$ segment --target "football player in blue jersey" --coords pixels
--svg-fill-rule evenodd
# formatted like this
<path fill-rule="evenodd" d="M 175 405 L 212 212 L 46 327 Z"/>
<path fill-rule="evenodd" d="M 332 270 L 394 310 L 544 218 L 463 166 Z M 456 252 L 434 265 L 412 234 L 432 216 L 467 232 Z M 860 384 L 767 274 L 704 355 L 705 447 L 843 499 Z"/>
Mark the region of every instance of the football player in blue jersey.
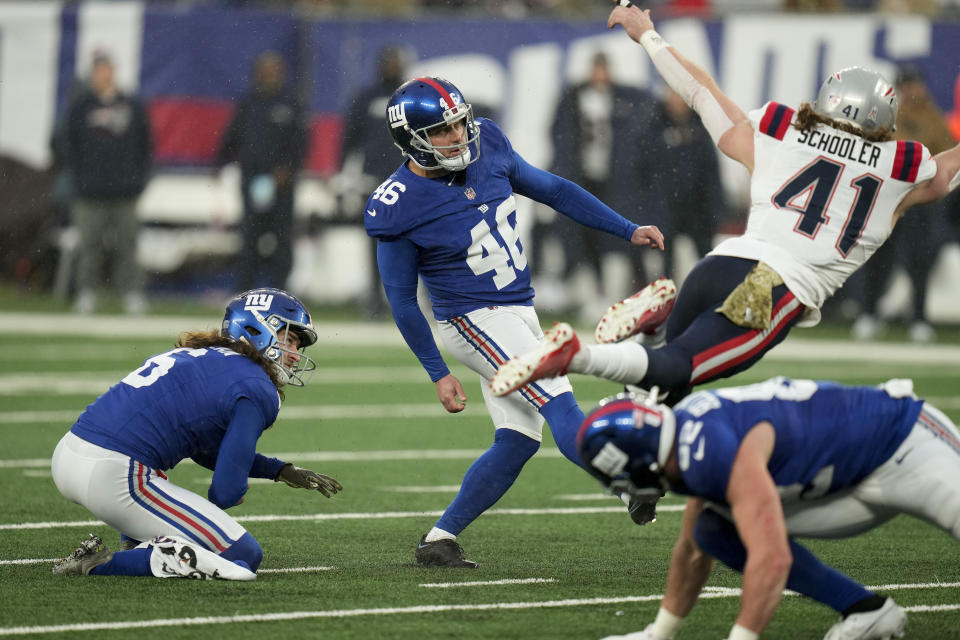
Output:
<path fill-rule="evenodd" d="M 851 387 L 831 382 L 775 378 L 759 384 L 695 392 L 672 408 L 628 393 L 609 398 L 588 415 L 578 435 L 578 448 L 588 469 L 610 489 L 640 496 L 659 495 L 666 489 L 689 496 L 679 538 L 674 547 L 665 595 L 656 619 L 643 631 L 610 638 L 670 640 L 694 605 L 709 576 L 714 558 L 743 574 L 741 606 L 728 640 L 755 640 L 770 621 L 786 587 L 835 609 L 842 617 L 827 633 L 824 640 L 869 640 L 903 636 L 906 614 L 891 598 L 881 596 L 823 563 L 796 541 L 795 537 L 834 538 L 855 536 L 904 513 L 932 523 L 960 540 L 960 432 L 946 415 L 914 395 L 911 380 L 892 380 L 876 387 Z"/>
<path fill-rule="evenodd" d="M 516 193 L 534 199 L 585 225 L 616 235 L 635 245 L 663 247 L 663 236 L 656 227 L 634 225 L 574 183 L 529 165 L 513 148 L 501 129 L 491 120 L 473 117 L 471 108 L 455 85 L 441 78 L 419 77 L 399 86 L 388 102 L 386 116 L 391 135 L 407 160 L 367 199 L 364 216 L 367 233 L 377 239 L 378 267 L 394 319 L 403 337 L 433 381 L 440 401 L 449 413 L 463 410 L 466 399 L 464 389 L 445 363 L 417 302 L 418 277 L 422 279 L 429 293 L 440 336 L 449 353 L 484 379 L 483 396 L 495 426 L 494 444 L 466 471 L 459 493 L 433 528 L 421 539 L 415 554 L 419 565 L 473 567 L 477 564 L 464 558 L 456 536 L 504 494 L 540 444 L 544 417 L 562 454 L 576 462 L 574 436 L 583 414 L 575 402 L 568 380 L 563 376 L 529 385 L 505 398 L 492 397 L 487 382 L 503 361 L 537 345 L 543 335 L 535 311 L 527 259 L 517 235 Z"/>
<path fill-rule="evenodd" d="M 318 340 L 307 309 L 297 298 L 279 289 L 263 288 L 240 294 L 228 303 L 220 330 L 182 333 L 175 349 L 152 357 L 90 404 L 55 448 L 51 471 L 58 490 L 68 499 L 83 506 L 122 534 L 120 550 L 112 553 L 100 538 L 91 534 L 71 555 L 54 565 L 53 574 L 82 575 L 122 575 L 252 580 L 263 556 L 260 543 L 224 510 L 243 502 L 250 478 L 270 478 L 298 488 L 317 490 L 328 498 L 343 487 L 335 479 L 256 452 L 257 439 L 277 418 L 285 385 L 304 386 L 317 365 L 303 351 Z M 169 481 L 164 472 L 188 458 L 214 471 L 206 499 Z"/>

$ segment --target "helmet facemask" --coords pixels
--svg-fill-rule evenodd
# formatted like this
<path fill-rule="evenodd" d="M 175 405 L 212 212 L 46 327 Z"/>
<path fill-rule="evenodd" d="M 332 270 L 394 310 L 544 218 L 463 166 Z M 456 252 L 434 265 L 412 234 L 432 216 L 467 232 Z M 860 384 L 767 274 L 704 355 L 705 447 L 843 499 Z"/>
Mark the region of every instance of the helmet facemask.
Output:
<path fill-rule="evenodd" d="M 412 161 L 424 169 L 442 168 L 451 171 L 460 171 L 464 169 L 479 157 L 479 151 L 476 143 L 479 136 L 479 130 L 473 119 L 471 104 L 460 103 L 443 112 L 444 122 L 416 129 L 412 129 L 409 125 L 404 126 L 411 137 L 410 146 L 433 157 L 436 161 L 435 165 L 426 166 L 419 161 L 415 154 L 408 154 Z M 431 142 L 431 131 L 435 134 L 444 128 L 456 126 L 461 123 L 464 129 L 465 139 L 457 144 L 449 145 L 436 145 Z M 459 148 L 460 153 L 448 158 L 442 151 Z"/>
<path fill-rule="evenodd" d="M 272 315 L 264 319 L 258 312 L 254 312 L 263 326 L 267 328 L 272 335 L 269 345 L 261 350 L 262 355 L 274 363 L 280 385 L 305 386 L 316 370 L 316 362 L 304 353 L 306 348 L 316 340 L 308 337 L 313 331 L 312 327 L 308 327 L 298 322 L 286 320 L 276 315 Z M 296 336 L 297 348 L 293 349 L 286 346 L 291 333 Z"/>
<path fill-rule="evenodd" d="M 317 342 L 317 334 L 312 325 L 309 313 L 303 303 L 289 293 L 273 288 L 259 288 L 239 294 L 227 304 L 221 328 L 221 334 L 235 340 L 248 343 L 273 365 L 271 373 L 277 385 L 303 386 L 316 368 L 316 363 L 304 353 L 305 348 Z M 295 348 L 286 345 L 291 332 L 296 335 Z"/>

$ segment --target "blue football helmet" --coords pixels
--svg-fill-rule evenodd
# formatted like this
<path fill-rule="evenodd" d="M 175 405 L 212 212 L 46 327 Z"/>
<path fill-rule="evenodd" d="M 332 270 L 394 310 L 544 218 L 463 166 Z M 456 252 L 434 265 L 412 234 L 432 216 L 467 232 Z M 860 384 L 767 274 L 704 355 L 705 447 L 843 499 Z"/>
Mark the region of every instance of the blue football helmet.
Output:
<path fill-rule="evenodd" d="M 628 493 L 631 497 L 649 500 L 659 498 L 669 487 L 662 473 L 675 440 L 676 424 L 674 413 L 668 406 L 655 403 L 656 394 L 655 390 L 647 401 L 632 393 L 621 393 L 604 399 L 585 419 L 578 433 L 577 442 L 579 453 L 588 471 L 613 492 Z"/>
<path fill-rule="evenodd" d="M 228 302 L 222 324 L 222 334 L 251 344 L 269 360 L 275 363 L 281 383 L 296 386 L 304 386 L 316 368 L 316 363 L 302 352 L 318 340 L 308 311 L 301 301 L 292 295 L 276 288 L 260 288 L 241 293 Z M 287 339 L 289 331 L 298 337 L 298 348 L 294 352 L 283 346 Z"/>
<path fill-rule="evenodd" d="M 441 168 L 451 171 L 460 171 L 479 158 L 479 129 L 474 120 L 471 105 L 467 103 L 459 90 L 449 81 L 435 77 L 419 77 L 405 83 L 396 90 L 388 102 L 386 113 L 387 123 L 396 146 L 417 165 L 425 170 Z M 465 129 L 466 139 L 458 145 L 436 146 L 430 142 L 431 129 L 452 125 L 461 121 Z M 441 152 L 445 149 L 459 148 L 461 154 L 448 158 Z"/>
<path fill-rule="evenodd" d="M 883 129 L 895 130 L 895 124 L 898 112 L 898 98 L 892 84 L 879 73 L 862 67 L 850 67 L 831 74 L 823 81 L 814 106 L 814 111 L 822 116 L 851 124 L 862 131 L 867 132 Z"/>

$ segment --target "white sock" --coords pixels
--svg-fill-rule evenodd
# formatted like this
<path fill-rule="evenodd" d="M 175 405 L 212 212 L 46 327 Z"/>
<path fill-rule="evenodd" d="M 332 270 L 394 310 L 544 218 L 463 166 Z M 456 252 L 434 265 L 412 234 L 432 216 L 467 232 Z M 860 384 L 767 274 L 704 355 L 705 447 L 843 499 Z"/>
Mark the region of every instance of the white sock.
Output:
<path fill-rule="evenodd" d="M 425 538 L 425 542 L 434 542 L 438 540 L 445 539 L 450 539 L 455 540 L 456 536 L 444 530 L 440 529 L 434 526 L 428 533 Z"/>
<path fill-rule="evenodd" d="M 647 372 L 649 357 L 643 346 L 633 341 L 627 341 L 621 343 L 597 345 L 583 345 L 570 362 L 569 371 L 576 373 L 586 374 L 625 384 L 637 384 Z"/>

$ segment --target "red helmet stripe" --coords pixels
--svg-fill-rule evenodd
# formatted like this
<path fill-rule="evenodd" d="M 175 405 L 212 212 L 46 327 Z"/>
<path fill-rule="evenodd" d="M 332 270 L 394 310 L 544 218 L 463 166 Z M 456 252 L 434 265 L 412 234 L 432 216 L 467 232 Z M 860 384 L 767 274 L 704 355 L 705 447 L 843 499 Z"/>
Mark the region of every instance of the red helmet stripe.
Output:
<path fill-rule="evenodd" d="M 626 410 L 640 411 L 646 413 L 657 415 L 662 417 L 662 412 L 657 409 L 640 404 L 633 400 L 627 399 L 622 399 L 613 402 L 597 409 L 585 418 L 578 431 L 576 439 L 578 443 L 582 440 L 583 435 L 588 428 L 598 419 L 610 414 Z"/>
<path fill-rule="evenodd" d="M 428 77 L 417 78 L 437 91 L 448 106 L 447 105 L 447 110 L 453 107 L 455 103 L 448 91 L 440 84 L 433 79 Z"/>

